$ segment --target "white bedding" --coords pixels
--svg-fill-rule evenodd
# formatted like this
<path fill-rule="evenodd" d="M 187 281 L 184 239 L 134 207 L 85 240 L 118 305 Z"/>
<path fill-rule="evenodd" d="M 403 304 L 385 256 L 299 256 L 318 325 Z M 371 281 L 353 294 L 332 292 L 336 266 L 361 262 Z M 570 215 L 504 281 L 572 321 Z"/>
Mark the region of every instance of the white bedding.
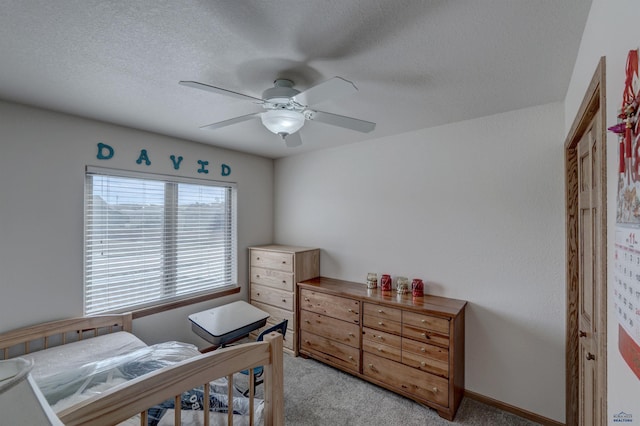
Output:
<path fill-rule="evenodd" d="M 181 361 L 200 354 L 195 346 L 178 342 L 169 342 L 148 346 L 132 334 L 125 332 L 118 332 L 48 349 L 23 356 L 34 361 L 33 378 L 52 407 L 57 412 L 143 374 Z M 210 416 L 212 426 L 226 424 L 228 396 L 226 377 L 211 383 Z M 202 410 L 202 392 L 198 389 L 183 393 L 182 411 L 183 425 L 203 425 Z M 149 411 L 149 425 L 173 425 L 173 401 L 166 401 Z M 234 388 L 233 408 L 234 412 L 234 425 L 248 424 L 248 399 Z M 263 400 L 255 399 L 255 424 L 262 424 Z M 131 419 L 123 424 L 139 424 L 138 420 Z M 157 414 L 155 421 L 152 414 Z"/>

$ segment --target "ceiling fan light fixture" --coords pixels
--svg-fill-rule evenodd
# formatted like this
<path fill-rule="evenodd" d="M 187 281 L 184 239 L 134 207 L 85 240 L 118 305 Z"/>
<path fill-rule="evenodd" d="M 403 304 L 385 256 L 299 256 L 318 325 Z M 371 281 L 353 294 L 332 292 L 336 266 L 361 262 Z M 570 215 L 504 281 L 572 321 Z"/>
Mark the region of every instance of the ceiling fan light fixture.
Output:
<path fill-rule="evenodd" d="M 264 126 L 270 131 L 276 134 L 284 134 L 286 135 L 295 133 L 303 127 L 305 120 L 304 114 L 300 112 L 286 109 L 277 109 L 275 110 L 268 110 L 261 114 L 261 120 Z"/>

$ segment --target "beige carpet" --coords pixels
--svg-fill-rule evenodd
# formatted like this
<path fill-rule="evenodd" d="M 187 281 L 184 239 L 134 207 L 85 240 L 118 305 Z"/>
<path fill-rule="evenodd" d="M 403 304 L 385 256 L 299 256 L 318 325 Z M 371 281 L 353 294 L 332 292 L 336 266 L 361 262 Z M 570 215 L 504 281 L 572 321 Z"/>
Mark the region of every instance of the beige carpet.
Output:
<path fill-rule="evenodd" d="M 535 423 L 464 397 L 453 423 L 440 418 L 436 411 L 415 402 L 316 361 L 299 357 L 294 357 L 284 354 L 284 374 L 285 422 L 287 426 L 345 426 L 446 425 L 503 426 L 531 426 Z M 263 386 L 258 386 L 257 396 L 261 396 Z"/>

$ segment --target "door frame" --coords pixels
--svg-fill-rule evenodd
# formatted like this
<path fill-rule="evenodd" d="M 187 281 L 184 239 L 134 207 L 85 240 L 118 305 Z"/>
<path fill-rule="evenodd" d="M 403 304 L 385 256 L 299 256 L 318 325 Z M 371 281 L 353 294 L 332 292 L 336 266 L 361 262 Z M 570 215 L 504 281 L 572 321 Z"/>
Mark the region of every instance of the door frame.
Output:
<path fill-rule="evenodd" d="M 598 360 L 598 389 L 596 389 L 596 399 L 602 401 L 603 414 L 606 418 L 607 396 L 607 327 L 607 208 L 606 195 L 607 191 L 606 160 L 606 64 L 605 57 L 601 57 L 574 121 L 565 141 L 564 149 L 565 165 L 566 267 L 566 425 L 578 425 L 579 371 L 579 336 L 578 317 L 579 313 L 578 296 L 579 269 L 578 246 L 578 165 L 577 145 L 591 121 L 598 115 L 601 123 L 600 133 L 597 137 L 596 148 L 602 155 L 599 188 L 602 208 L 600 226 L 601 232 L 596 242 L 604 256 L 600 259 L 595 259 L 600 265 L 594 269 L 600 273 L 604 284 L 600 295 L 600 303 L 596 308 L 598 312 L 598 328 L 601 332 L 600 347 L 596 348 Z"/>

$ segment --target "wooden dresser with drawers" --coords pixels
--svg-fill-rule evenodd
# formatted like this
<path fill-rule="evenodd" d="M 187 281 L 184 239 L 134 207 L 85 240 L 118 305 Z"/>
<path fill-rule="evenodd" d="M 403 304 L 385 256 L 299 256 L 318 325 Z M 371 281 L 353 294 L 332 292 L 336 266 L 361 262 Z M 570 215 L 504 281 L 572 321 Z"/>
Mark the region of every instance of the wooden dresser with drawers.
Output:
<path fill-rule="evenodd" d="M 380 288 L 370 290 L 363 284 L 323 277 L 318 277 L 298 283 L 299 288 L 297 305 L 299 350 L 300 355 L 316 359 L 433 408 L 444 418 L 452 421 L 462 399 L 464 388 L 464 327 L 465 301 L 427 295 L 415 298 L 411 294 L 399 295 L 394 292 L 382 292 Z"/>
<path fill-rule="evenodd" d="M 320 250 L 316 248 L 311 248 L 280 245 L 266 245 L 249 247 L 250 275 L 250 303 L 270 314 L 266 326 L 252 334 L 254 338 L 264 329 L 280 322 L 284 319 L 288 320 L 287 332 L 283 344 L 284 351 L 294 355 L 298 355 L 297 334 L 297 327 L 295 315 L 296 309 L 297 291 L 296 282 L 319 276 L 319 266 Z"/>

